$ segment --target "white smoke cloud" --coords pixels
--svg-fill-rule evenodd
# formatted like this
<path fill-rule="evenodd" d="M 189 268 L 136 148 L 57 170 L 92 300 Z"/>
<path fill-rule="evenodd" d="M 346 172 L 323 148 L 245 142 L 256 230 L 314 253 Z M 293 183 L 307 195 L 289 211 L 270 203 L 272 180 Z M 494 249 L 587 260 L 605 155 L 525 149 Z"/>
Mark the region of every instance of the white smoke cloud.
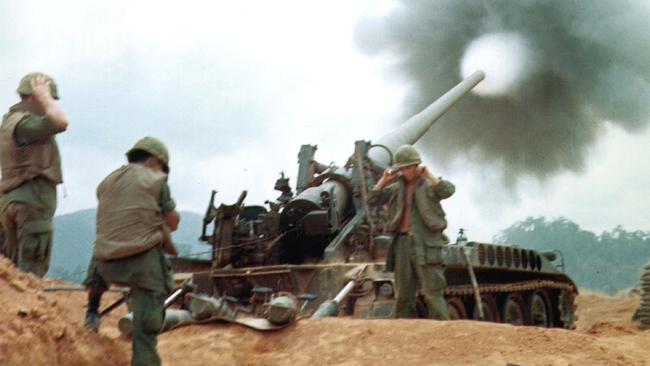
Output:
<path fill-rule="evenodd" d="M 461 60 L 461 74 L 464 79 L 473 72 L 480 69 L 486 73 L 486 78 L 473 91 L 482 95 L 497 95 L 515 92 L 517 88 L 533 70 L 533 53 L 525 39 L 517 33 L 490 33 L 481 36 L 469 43 Z"/>

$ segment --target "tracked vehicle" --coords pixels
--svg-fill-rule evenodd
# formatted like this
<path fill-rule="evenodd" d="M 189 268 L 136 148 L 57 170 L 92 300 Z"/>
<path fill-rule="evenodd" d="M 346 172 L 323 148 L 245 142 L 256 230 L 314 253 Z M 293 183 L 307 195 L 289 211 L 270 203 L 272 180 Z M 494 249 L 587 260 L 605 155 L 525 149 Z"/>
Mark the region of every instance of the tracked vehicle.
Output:
<path fill-rule="evenodd" d="M 375 142 L 356 141 L 352 155 L 343 166 L 325 165 L 315 161 L 316 145 L 302 145 L 299 154 L 299 170 L 294 194 L 288 179 L 282 175 L 274 187 L 283 194 L 267 206 L 245 204 L 246 190 L 235 204 L 214 206 L 214 191 L 205 216 L 201 239 L 212 246 L 211 270 L 195 274 L 195 281 L 203 290 L 217 296 L 225 296 L 250 309 L 263 303 L 272 292 L 286 292 L 294 294 L 304 301 L 303 314 L 313 314 L 324 300 L 336 298 L 333 314 L 363 318 L 393 318 L 394 286 L 393 274 L 384 271 L 384 263 L 391 238 L 382 231 L 387 217 L 384 209 L 367 205 L 367 193 L 380 177 L 384 169 L 392 165 L 392 153 L 402 144 L 414 144 L 446 110 L 466 94 L 484 78 L 484 74 L 478 71 L 457 85 L 423 111 Z M 445 294 L 452 319 L 477 319 L 514 324 L 572 328 L 574 321 L 574 298 L 578 291 L 571 279 L 554 264 L 555 253 L 542 253 L 512 245 L 501 245 L 470 241 L 461 233 L 455 243 L 445 246 L 447 287 Z"/>

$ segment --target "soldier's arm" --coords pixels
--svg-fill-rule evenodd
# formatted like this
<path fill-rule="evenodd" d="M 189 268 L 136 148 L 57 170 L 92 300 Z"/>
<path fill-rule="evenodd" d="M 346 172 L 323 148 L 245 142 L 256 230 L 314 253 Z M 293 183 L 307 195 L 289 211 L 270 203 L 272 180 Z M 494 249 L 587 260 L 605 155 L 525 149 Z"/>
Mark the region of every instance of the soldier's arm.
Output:
<path fill-rule="evenodd" d="M 389 194 L 386 189 L 393 182 L 397 179 L 397 172 L 390 169 L 386 169 L 383 173 L 381 178 L 375 185 L 368 193 L 368 204 L 372 205 L 376 205 L 386 200 L 386 196 Z"/>
<path fill-rule="evenodd" d="M 40 116 L 29 114 L 24 117 L 16 126 L 14 133 L 14 137 L 18 145 L 21 146 L 43 140 L 63 131 L 54 124 L 45 116 Z"/>
<path fill-rule="evenodd" d="M 397 186 L 392 183 L 386 186 L 377 188 L 376 186 L 368 192 L 368 204 L 373 206 L 382 204 L 388 202 L 393 194 L 396 192 Z"/>
<path fill-rule="evenodd" d="M 171 196 L 169 185 L 166 182 L 161 189 L 160 205 L 164 221 L 168 228 L 172 231 L 176 231 L 180 222 L 180 218 L 179 214 L 175 211 L 176 205 L 174 201 Z"/>
<path fill-rule="evenodd" d="M 431 183 L 431 189 L 436 197 L 439 199 L 445 199 L 449 197 L 455 193 L 455 186 L 451 182 L 444 180 L 440 177 L 436 177 L 423 165 L 418 166 L 418 174 L 428 179 Z"/>
<path fill-rule="evenodd" d="M 455 192 L 455 186 L 450 182 L 441 178 L 438 178 L 439 183 L 436 185 L 432 187 L 436 196 L 440 199 L 444 199 L 448 198 L 454 194 Z"/>
<path fill-rule="evenodd" d="M 44 76 L 40 75 L 31 80 L 32 94 L 37 103 L 40 105 L 45 113 L 45 117 L 52 123 L 53 123 L 60 132 L 66 130 L 68 125 L 68 120 L 63 111 L 51 94 L 50 87 Z"/>

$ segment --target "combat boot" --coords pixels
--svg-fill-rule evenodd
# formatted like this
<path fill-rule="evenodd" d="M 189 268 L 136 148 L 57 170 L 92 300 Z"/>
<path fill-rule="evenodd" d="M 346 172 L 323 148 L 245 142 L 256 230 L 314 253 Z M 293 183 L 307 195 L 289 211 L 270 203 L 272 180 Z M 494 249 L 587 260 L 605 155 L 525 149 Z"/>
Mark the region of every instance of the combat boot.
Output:
<path fill-rule="evenodd" d="M 103 292 L 101 289 L 96 289 L 91 287 L 88 292 L 88 300 L 87 311 L 84 326 L 87 330 L 88 329 L 98 333 L 101 321 L 99 311 L 100 305 Z"/>
<path fill-rule="evenodd" d="M 100 316 L 98 312 L 94 310 L 88 310 L 86 316 L 85 322 L 84 323 L 84 327 L 95 332 L 98 332 L 100 326 L 101 320 Z"/>

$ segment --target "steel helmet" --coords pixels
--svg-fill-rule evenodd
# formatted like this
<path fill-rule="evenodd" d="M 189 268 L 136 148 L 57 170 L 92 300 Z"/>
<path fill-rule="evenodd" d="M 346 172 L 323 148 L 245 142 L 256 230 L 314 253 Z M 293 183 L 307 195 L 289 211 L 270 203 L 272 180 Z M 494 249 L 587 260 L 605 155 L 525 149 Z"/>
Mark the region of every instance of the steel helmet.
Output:
<path fill-rule="evenodd" d="M 167 149 L 165 145 L 159 140 L 153 137 L 147 136 L 137 141 L 133 147 L 126 153 L 127 157 L 133 153 L 138 150 L 144 151 L 156 157 L 161 160 L 164 164 L 163 168 L 165 172 L 169 173 L 169 154 Z"/>
<path fill-rule="evenodd" d="M 419 154 L 415 148 L 411 145 L 402 145 L 396 150 L 394 162 L 393 169 L 398 169 L 413 165 L 417 165 L 422 162 Z"/>

